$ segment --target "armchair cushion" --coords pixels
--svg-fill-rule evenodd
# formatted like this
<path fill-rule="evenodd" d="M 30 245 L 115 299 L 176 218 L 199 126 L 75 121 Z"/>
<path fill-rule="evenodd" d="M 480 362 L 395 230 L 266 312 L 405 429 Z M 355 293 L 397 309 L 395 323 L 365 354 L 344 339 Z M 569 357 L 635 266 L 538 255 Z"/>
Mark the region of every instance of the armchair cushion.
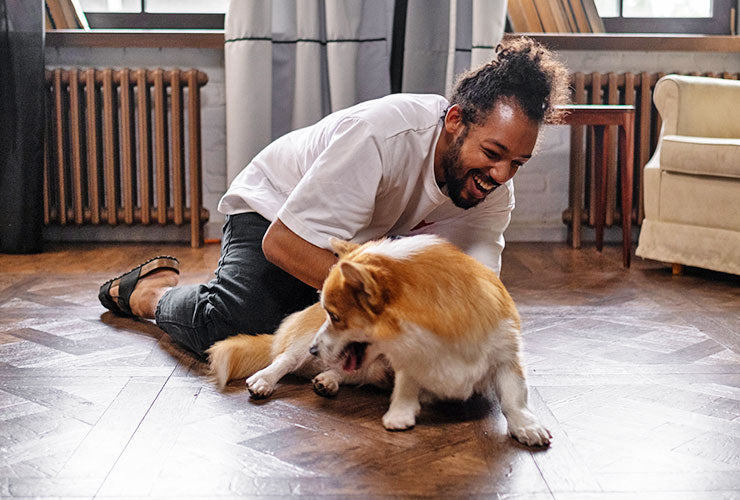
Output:
<path fill-rule="evenodd" d="M 658 205 L 659 221 L 666 222 L 685 224 L 697 227 L 714 228 L 736 231 L 740 236 L 740 203 L 738 199 L 740 192 L 740 179 L 723 178 L 712 176 L 700 176 L 666 172 L 661 172 Z"/>
<path fill-rule="evenodd" d="M 667 171 L 690 174 L 740 178 L 740 139 L 681 136 L 675 135 L 665 135 L 663 139 L 660 155 L 660 168 Z"/>

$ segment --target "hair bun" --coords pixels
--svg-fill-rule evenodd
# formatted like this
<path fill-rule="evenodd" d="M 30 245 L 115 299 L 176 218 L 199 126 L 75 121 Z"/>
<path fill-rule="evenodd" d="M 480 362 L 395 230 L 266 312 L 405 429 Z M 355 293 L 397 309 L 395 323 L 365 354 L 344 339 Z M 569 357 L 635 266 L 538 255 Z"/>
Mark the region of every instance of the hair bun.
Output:
<path fill-rule="evenodd" d="M 569 102 L 569 78 L 567 70 L 554 56 L 550 51 L 530 38 L 520 36 L 505 39 L 495 47 L 496 55 L 492 60 L 473 70 L 466 72 L 459 77 L 450 97 L 450 105 L 457 104 L 461 109 L 463 121 L 477 123 L 486 117 L 496 103 L 503 98 L 514 97 L 529 117 L 537 122 L 554 123 L 559 122 L 561 114 L 555 106 Z"/>

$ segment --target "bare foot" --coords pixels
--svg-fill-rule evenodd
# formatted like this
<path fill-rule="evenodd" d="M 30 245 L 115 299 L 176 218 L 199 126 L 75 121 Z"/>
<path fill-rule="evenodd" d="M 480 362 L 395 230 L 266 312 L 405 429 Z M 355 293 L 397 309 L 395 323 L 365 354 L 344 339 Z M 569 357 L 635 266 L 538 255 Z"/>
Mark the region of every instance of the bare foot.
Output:
<path fill-rule="evenodd" d="M 135 316 L 148 319 L 154 319 L 157 306 L 159 300 L 165 292 L 178 284 L 179 276 L 174 270 L 168 269 L 160 269 L 152 272 L 144 277 L 139 279 L 131 295 L 129 302 L 131 311 Z M 118 296 L 118 290 L 119 286 L 115 285 L 110 287 L 110 296 L 115 300 Z"/>

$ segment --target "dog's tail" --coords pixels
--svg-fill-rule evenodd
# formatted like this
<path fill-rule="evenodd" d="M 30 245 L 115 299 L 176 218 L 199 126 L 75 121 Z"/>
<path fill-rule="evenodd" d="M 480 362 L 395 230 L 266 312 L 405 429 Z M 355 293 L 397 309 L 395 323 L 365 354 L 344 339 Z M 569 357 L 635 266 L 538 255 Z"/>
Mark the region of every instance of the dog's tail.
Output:
<path fill-rule="evenodd" d="M 245 334 L 240 334 L 215 343 L 207 351 L 209 363 L 209 376 L 222 390 L 229 380 L 247 377 L 268 366 L 272 361 L 271 347 L 275 336 L 270 334 L 251 335 Z"/>

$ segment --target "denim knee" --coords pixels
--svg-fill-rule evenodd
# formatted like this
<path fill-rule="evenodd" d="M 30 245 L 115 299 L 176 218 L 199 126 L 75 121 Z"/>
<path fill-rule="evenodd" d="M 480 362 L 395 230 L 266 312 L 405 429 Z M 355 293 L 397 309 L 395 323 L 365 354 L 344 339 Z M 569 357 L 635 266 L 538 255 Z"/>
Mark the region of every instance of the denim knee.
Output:
<path fill-rule="evenodd" d="M 235 327 L 228 323 L 228 312 L 220 301 L 213 301 L 206 285 L 194 285 L 174 288 L 165 293 L 159 301 L 155 315 L 156 324 L 170 336 L 174 342 L 201 357 L 205 357 L 204 351 L 214 343 L 236 333 Z"/>

